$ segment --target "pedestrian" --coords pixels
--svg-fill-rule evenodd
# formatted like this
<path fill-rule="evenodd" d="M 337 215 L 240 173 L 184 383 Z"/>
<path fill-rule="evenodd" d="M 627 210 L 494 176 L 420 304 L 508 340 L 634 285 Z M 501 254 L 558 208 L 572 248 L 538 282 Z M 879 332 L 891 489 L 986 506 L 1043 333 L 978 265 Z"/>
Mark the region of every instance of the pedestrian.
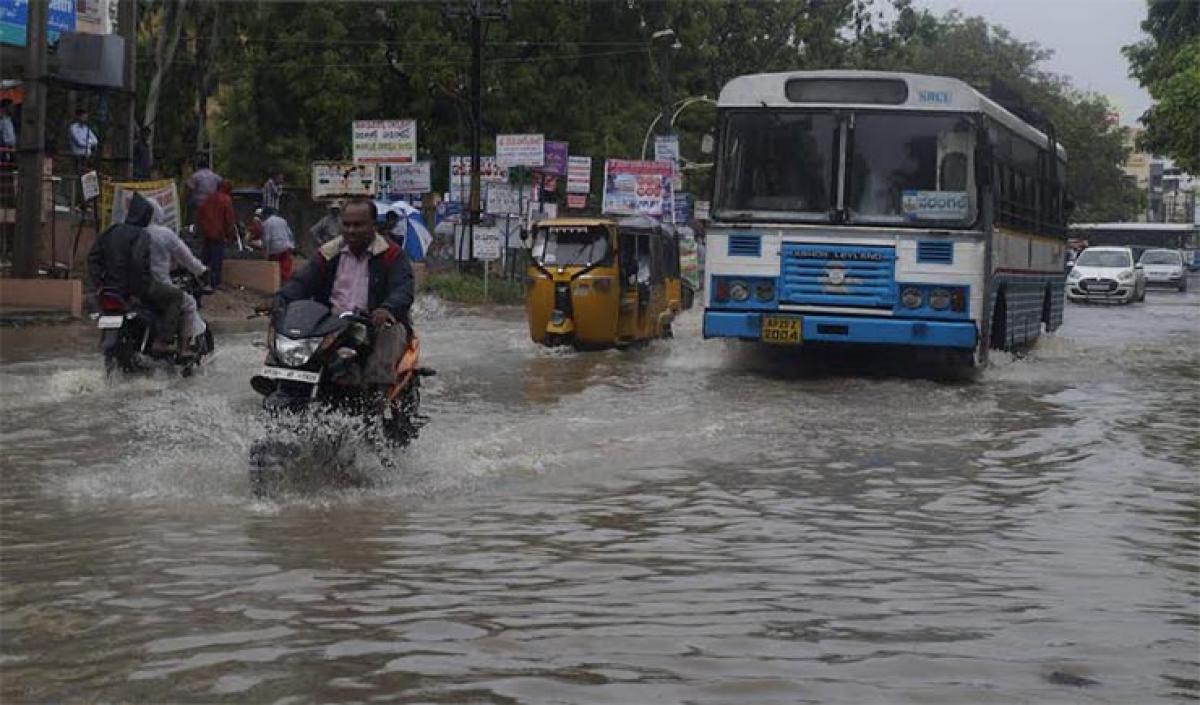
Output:
<path fill-rule="evenodd" d="M 391 242 L 395 242 L 398 245 L 403 246 L 404 238 L 403 234 L 400 230 L 400 214 L 393 210 L 389 210 L 385 215 L 383 224 L 378 228 L 378 232 Z"/>
<path fill-rule="evenodd" d="M 340 204 L 333 200 L 328 207 L 327 213 L 313 226 L 308 230 L 309 242 L 313 252 L 320 248 L 323 244 L 341 235 L 340 214 Z"/>
<path fill-rule="evenodd" d="M 16 134 L 11 114 L 12 101 L 6 98 L 0 101 L 0 163 L 13 163 L 16 144 Z"/>
<path fill-rule="evenodd" d="M 218 184 L 216 192 L 207 198 L 199 207 L 196 214 L 196 223 L 200 230 L 203 240 L 201 261 L 209 268 L 211 274 L 210 283 L 214 288 L 221 285 L 224 255 L 227 243 L 235 242 L 237 237 L 236 215 L 232 203 L 230 182 L 222 180 Z"/>
<path fill-rule="evenodd" d="M 270 208 L 277 212 L 279 211 L 284 191 L 285 175 L 281 172 L 277 171 L 264 183 L 261 196 L 261 206 L 264 208 Z"/>
<path fill-rule="evenodd" d="M 280 281 L 281 285 L 291 278 L 293 267 L 293 252 L 295 248 L 295 242 L 293 233 L 287 222 L 276 210 L 266 206 L 263 210 L 265 217 L 262 224 L 262 241 L 265 253 L 269 260 L 279 263 Z"/>
<path fill-rule="evenodd" d="M 82 174 L 83 168 L 92 157 L 98 144 L 98 139 L 88 124 L 88 113 L 86 109 L 81 108 L 76 110 L 75 119 L 68 127 L 68 141 L 70 153 L 75 158 L 78 171 Z"/>
<path fill-rule="evenodd" d="M 203 155 L 197 155 L 194 161 L 194 171 L 186 183 L 188 191 L 189 221 L 196 223 L 198 210 L 208 197 L 215 193 L 222 180 L 220 176 L 209 168 L 208 159 Z"/>
<path fill-rule="evenodd" d="M 142 180 L 151 178 L 152 158 L 149 143 L 151 132 L 151 126 L 139 126 L 136 140 L 133 148 L 132 161 L 133 178 Z"/>

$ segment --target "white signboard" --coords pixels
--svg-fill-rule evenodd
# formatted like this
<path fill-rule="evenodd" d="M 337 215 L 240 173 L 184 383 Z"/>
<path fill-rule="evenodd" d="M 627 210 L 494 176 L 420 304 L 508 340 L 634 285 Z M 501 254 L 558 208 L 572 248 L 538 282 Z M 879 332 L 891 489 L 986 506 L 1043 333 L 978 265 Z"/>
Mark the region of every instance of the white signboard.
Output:
<path fill-rule="evenodd" d="M 374 196 L 376 192 L 375 169 L 373 165 L 357 164 L 346 162 L 312 162 L 311 197 L 316 200 L 343 197 L 366 196 Z"/>
<path fill-rule="evenodd" d="M 392 163 L 403 164 L 412 163 L 416 160 L 417 126 L 415 120 L 373 120 L 353 121 L 353 160 L 357 163 Z"/>
<path fill-rule="evenodd" d="M 411 164 L 379 164 L 377 178 L 379 193 L 420 194 L 431 192 L 431 161 L 422 161 Z"/>
<path fill-rule="evenodd" d="M 544 134 L 509 134 L 496 136 L 496 157 L 498 165 L 507 167 L 518 166 L 541 167 L 544 162 Z"/>
<path fill-rule="evenodd" d="M 486 196 L 486 202 L 485 213 L 497 215 L 519 215 L 521 211 L 521 205 L 531 203 L 533 194 L 531 187 L 520 188 L 509 184 L 493 183 L 488 185 Z"/>
<path fill-rule="evenodd" d="M 586 194 L 590 192 L 590 180 L 592 164 L 592 157 L 582 156 L 571 156 L 568 161 L 567 194 Z"/>
<path fill-rule="evenodd" d="M 471 188 L 471 158 L 467 156 L 452 156 L 450 162 L 449 187 L 448 201 L 465 204 L 469 201 Z M 488 186 L 493 183 L 508 183 L 508 169 L 498 165 L 495 156 L 481 156 L 480 163 L 481 183 L 481 200 L 486 203 L 486 191 Z"/>
<path fill-rule="evenodd" d="M 697 200 L 695 204 L 695 210 L 694 219 L 701 221 L 706 221 L 710 220 L 710 201 L 701 201 Z"/>
<path fill-rule="evenodd" d="M 81 175 L 82 196 L 84 201 L 89 201 L 97 198 L 100 194 L 100 186 L 97 172 L 93 170 Z"/>
<path fill-rule="evenodd" d="M 673 165 L 677 166 L 679 159 L 679 147 L 678 136 L 674 135 L 668 135 L 664 136 L 660 135 L 655 137 L 655 154 L 654 161 L 659 162 L 669 162 Z"/>
<path fill-rule="evenodd" d="M 494 227 L 483 227 L 476 225 L 473 232 L 473 252 L 475 259 L 483 261 L 492 261 L 500 259 L 504 241 L 499 229 Z"/>
<path fill-rule="evenodd" d="M 902 195 L 902 212 L 907 220 L 962 220 L 968 216 L 969 201 L 967 192 L 949 191 L 905 190 Z"/>

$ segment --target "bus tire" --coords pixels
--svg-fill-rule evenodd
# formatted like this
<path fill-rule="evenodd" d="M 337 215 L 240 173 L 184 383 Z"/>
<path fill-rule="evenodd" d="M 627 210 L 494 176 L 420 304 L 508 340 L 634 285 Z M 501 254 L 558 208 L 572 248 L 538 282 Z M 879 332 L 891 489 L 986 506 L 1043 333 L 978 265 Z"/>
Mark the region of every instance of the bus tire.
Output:
<path fill-rule="evenodd" d="M 989 342 L 989 349 L 1007 350 L 1009 346 L 1007 340 L 1007 319 L 1006 294 L 1003 289 L 997 293 L 992 315 Z"/>

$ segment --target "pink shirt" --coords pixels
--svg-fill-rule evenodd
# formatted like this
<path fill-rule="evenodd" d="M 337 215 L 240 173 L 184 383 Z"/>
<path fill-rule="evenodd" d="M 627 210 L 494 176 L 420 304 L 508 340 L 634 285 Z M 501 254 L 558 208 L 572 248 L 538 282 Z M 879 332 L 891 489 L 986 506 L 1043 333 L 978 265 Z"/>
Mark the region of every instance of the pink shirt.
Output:
<path fill-rule="evenodd" d="M 340 258 L 330 297 L 330 305 L 336 315 L 344 312 L 367 311 L 368 297 L 370 252 L 365 250 L 361 257 L 356 257 L 346 245 L 339 250 Z"/>

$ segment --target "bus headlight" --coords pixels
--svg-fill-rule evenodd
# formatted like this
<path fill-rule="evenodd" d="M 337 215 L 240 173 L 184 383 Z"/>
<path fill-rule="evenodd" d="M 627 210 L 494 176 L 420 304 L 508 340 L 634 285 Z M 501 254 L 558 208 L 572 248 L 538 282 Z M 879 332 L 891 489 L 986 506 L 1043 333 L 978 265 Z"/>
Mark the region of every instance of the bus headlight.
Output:
<path fill-rule="evenodd" d="M 906 308 L 915 309 L 921 306 L 923 298 L 920 290 L 915 287 L 906 287 L 901 294 L 901 302 Z"/>
<path fill-rule="evenodd" d="M 729 295 L 732 300 L 738 302 L 744 302 L 748 300 L 750 296 L 750 290 L 747 284 L 742 281 L 732 281 L 729 286 Z"/>
<path fill-rule="evenodd" d="M 929 305 L 936 310 L 944 310 L 948 308 L 951 302 L 951 293 L 946 289 L 939 288 L 931 291 L 929 298 Z"/>
<path fill-rule="evenodd" d="M 761 281 L 755 287 L 755 295 L 758 300 L 762 302 L 769 302 L 774 298 L 775 292 L 774 283 L 769 281 Z"/>

